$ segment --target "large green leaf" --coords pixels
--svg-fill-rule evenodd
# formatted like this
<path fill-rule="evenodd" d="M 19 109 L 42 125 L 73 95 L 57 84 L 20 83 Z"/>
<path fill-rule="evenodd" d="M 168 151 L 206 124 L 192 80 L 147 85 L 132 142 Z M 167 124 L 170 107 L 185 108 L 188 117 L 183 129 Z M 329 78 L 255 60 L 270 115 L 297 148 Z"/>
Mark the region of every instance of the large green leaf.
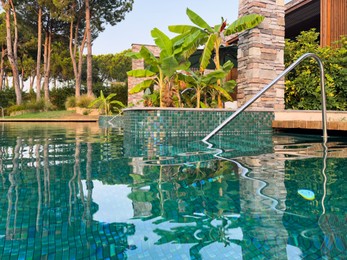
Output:
<path fill-rule="evenodd" d="M 153 85 L 156 82 L 152 79 L 147 79 L 136 85 L 129 91 L 129 94 L 133 94 L 138 93 Z"/>
<path fill-rule="evenodd" d="M 178 75 L 178 80 L 183 82 L 189 85 L 194 84 L 195 84 L 195 81 L 193 77 L 189 75 L 186 75 L 181 73 L 179 74 Z"/>
<path fill-rule="evenodd" d="M 177 72 L 179 70 L 186 71 L 190 68 L 191 64 L 189 61 L 185 60 L 184 60 L 180 62 L 179 63 L 179 64 L 176 69 Z"/>
<path fill-rule="evenodd" d="M 174 53 L 175 54 L 181 54 L 187 59 L 196 51 L 199 46 L 201 41 L 198 39 L 202 38 L 202 33 L 198 30 L 196 30 L 191 32 L 181 35 L 180 34 L 181 38 L 176 38 L 176 37 L 173 39 L 175 48 Z"/>
<path fill-rule="evenodd" d="M 110 94 L 106 97 L 106 101 L 108 101 L 115 97 L 117 94 L 116 93 L 112 93 Z"/>
<path fill-rule="evenodd" d="M 204 31 L 201 29 L 191 25 L 171 25 L 169 26 L 168 27 L 169 31 L 175 33 L 179 34 L 183 34 L 198 30 L 200 31 Z"/>
<path fill-rule="evenodd" d="M 175 58 L 174 56 L 170 56 L 163 59 L 161 65 L 163 66 L 161 66 L 164 73 L 167 77 L 170 77 L 175 73 L 179 66 L 179 64 Z"/>
<path fill-rule="evenodd" d="M 225 71 L 221 70 L 215 70 L 208 74 L 203 77 L 202 82 L 207 85 L 211 84 L 215 84 L 217 81 L 225 78 L 227 74 Z"/>
<path fill-rule="evenodd" d="M 223 64 L 222 68 L 223 70 L 228 72 L 233 68 L 234 64 L 229 60 Z"/>
<path fill-rule="evenodd" d="M 153 37 L 156 44 L 160 49 L 162 54 L 164 52 L 166 57 L 171 55 L 173 50 L 172 49 L 173 46 L 171 41 L 169 37 L 157 28 L 154 28 L 151 32 L 151 36 Z"/>
<path fill-rule="evenodd" d="M 236 85 L 236 81 L 234 80 L 231 80 L 224 82 L 223 86 L 226 91 L 228 92 L 232 92 L 234 89 Z"/>
<path fill-rule="evenodd" d="M 219 92 L 221 94 L 228 100 L 232 100 L 232 98 L 227 91 L 223 88 L 219 86 L 215 86 L 217 85 L 213 86 L 213 88 Z"/>
<path fill-rule="evenodd" d="M 155 75 L 156 75 L 156 73 L 149 70 L 143 69 L 135 69 L 137 70 L 132 70 L 127 72 L 127 75 L 133 77 L 140 78 L 147 77 L 151 77 Z"/>
<path fill-rule="evenodd" d="M 264 19 L 264 17 L 260 15 L 256 14 L 249 14 L 251 15 L 246 15 L 241 17 L 235 21 L 225 29 L 224 35 L 227 36 L 234 33 L 241 32 L 245 30 L 253 28 L 261 23 Z"/>
<path fill-rule="evenodd" d="M 133 59 L 141 59 L 142 57 L 142 55 L 138 52 L 128 52 L 124 55 L 127 56 Z"/>
<path fill-rule="evenodd" d="M 153 65 L 153 66 L 157 66 L 159 62 L 158 61 L 156 57 L 154 56 L 152 52 L 148 50 L 145 46 L 142 46 L 140 50 L 140 53 L 146 64 Z"/>
<path fill-rule="evenodd" d="M 123 108 L 127 107 L 120 101 L 114 100 L 115 101 L 111 101 L 110 104 L 114 104 L 119 106 Z"/>
<path fill-rule="evenodd" d="M 214 48 L 214 44 L 217 38 L 217 35 L 215 34 L 211 34 L 208 39 L 205 45 L 204 51 L 203 51 L 200 63 L 200 70 L 205 70 L 207 67 L 209 65 L 212 54 L 212 52 Z"/>
<path fill-rule="evenodd" d="M 190 20 L 196 25 L 206 30 L 211 33 L 213 32 L 213 30 L 208 24 L 205 20 L 204 20 L 197 14 L 188 8 L 187 7 L 186 13 Z"/>

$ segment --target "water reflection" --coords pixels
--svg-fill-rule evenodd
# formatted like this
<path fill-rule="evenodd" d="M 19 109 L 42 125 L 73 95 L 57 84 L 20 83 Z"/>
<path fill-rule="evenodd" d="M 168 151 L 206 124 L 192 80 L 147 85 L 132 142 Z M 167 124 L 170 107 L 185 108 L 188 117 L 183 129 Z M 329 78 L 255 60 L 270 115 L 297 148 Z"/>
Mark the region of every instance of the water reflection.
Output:
<path fill-rule="evenodd" d="M 251 146 L 251 152 L 246 156 L 236 158 L 236 162 L 214 158 L 212 153 L 195 142 L 189 143 L 189 147 L 180 146 L 176 154 L 169 144 L 165 149 L 171 151 L 166 154 L 150 152 L 149 156 L 125 157 L 123 149 L 123 136 L 109 129 L 100 129 L 96 126 L 80 124 L 64 126 L 58 125 L 45 127 L 7 124 L 0 134 L 1 143 L 0 154 L 0 170 L 2 181 L 0 192 L 0 251 L 3 257 L 26 258 L 93 258 L 104 259 L 177 257 L 197 259 L 216 258 L 243 259 L 264 258 L 268 259 L 297 258 L 343 258 L 346 250 L 346 196 L 344 192 L 347 166 L 345 158 L 321 158 L 321 152 L 307 152 L 308 147 L 316 145 L 305 145 L 306 153 L 304 157 L 296 144 L 290 146 L 288 140 L 274 138 L 272 150 L 269 145 L 263 151 L 255 144 Z M 312 201 L 305 200 L 296 193 L 301 187 L 314 191 L 316 199 Z M 224 155 L 237 155 L 232 144 L 224 144 L 229 149 Z M 340 150 L 334 142 L 334 154 Z"/>

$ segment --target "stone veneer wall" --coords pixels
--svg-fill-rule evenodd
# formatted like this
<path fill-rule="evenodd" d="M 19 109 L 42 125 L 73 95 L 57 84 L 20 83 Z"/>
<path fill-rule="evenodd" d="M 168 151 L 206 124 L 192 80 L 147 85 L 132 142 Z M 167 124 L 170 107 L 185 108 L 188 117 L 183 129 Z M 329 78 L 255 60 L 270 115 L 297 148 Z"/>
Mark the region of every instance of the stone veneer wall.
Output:
<path fill-rule="evenodd" d="M 135 52 L 139 52 L 142 46 L 144 46 L 148 48 L 155 56 L 159 56 L 160 49 L 156 46 L 152 45 L 132 44 L 132 51 Z M 139 101 L 143 100 L 143 92 L 139 93 L 130 95 L 129 93 L 128 98 L 128 103 L 132 103 L 137 107 L 143 107 L 143 103 Z M 134 87 L 137 84 L 143 81 L 143 78 L 140 78 L 128 77 L 128 91 Z M 144 60 L 142 59 L 132 59 L 132 69 L 143 69 L 144 67 Z"/>
<path fill-rule="evenodd" d="M 284 36 L 285 32 L 284 21 L 284 0 L 263 0 L 259 1 L 249 0 L 239 0 L 239 16 L 255 13 L 263 15 L 266 19 L 257 27 L 239 35 L 238 62 L 238 106 L 242 105 L 251 98 L 281 73 L 284 69 Z M 250 108 L 270 108 L 276 110 L 280 110 L 284 109 L 284 84 L 282 80 L 274 86 L 259 98 Z"/>

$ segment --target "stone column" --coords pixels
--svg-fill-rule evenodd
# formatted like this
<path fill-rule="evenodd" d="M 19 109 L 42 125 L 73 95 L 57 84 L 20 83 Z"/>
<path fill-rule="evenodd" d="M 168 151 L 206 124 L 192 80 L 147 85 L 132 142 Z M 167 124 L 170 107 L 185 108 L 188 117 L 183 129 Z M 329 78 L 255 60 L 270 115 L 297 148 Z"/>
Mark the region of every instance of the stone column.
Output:
<path fill-rule="evenodd" d="M 284 70 L 284 37 L 285 33 L 284 20 L 284 0 L 261 0 L 257 1 L 251 0 L 239 0 L 239 16 L 255 13 L 263 15 L 265 19 L 258 27 L 240 34 L 239 36 L 238 57 L 238 92 L 237 96 L 238 102 L 238 106 L 242 105 L 251 98 L 276 77 Z M 267 109 L 280 110 L 284 109 L 284 82 L 280 80 L 278 84 L 274 86 L 259 98 L 250 108 L 253 109 Z"/>
<path fill-rule="evenodd" d="M 132 94 L 128 94 L 128 104 L 133 103 L 135 108 L 136 107 L 143 107 L 143 103 L 141 102 L 143 99 L 143 92 L 139 92 L 141 93 Z M 142 46 L 144 46 L 150 51 L 157 57 L 159 57 L 160 51 L 160 50 L 157 46 L 153 45 L 132 44 L 132 52 L 139 52 Z M 133 59 L 132 62 L 132 70 L 139 69 L 144 69 L 145 64 L 143 59 Z M 128 91 L 134 87 L 136 85 L 144 80 L 145 79 L 141 78 L 128 77 Z"/>
<path fill-rule="evenodd" d="M 141 102 L 143 94 L 142 92 L 130 95 L 129 92 L 134 86 L 143 81 L 144 80 L 140 78 L 128 77 L 128 104 L 133 103 L 135 107 L 143 107 L 143 103 Z M 144 67 L 144 61 L 141 59 L 133 59 L 132 62 L 132 69 L 143 69 Z M 142 45 L 138 44 L 133 44 L 132 47 L 132 52 L 139 52 L 141 48 Z"/>

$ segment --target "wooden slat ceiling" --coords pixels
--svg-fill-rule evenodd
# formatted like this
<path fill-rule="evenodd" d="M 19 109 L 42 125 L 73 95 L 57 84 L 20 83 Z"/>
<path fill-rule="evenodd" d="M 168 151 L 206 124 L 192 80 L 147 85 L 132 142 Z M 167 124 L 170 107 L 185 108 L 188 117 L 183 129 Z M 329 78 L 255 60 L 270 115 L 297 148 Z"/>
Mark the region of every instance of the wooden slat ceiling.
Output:
<path fill-rule="evenodd" d="M 286 10 L 285 19 L 285 27 L 286 29 L 285 38 L 289 38 L 294 39 L 300 32 L 304 30 L 308 30 L 311 28 L 316 28 L 319 33 L 320 29 L 320 0 L 308 0 L 304 1 L 300 1 L 300 4 L 291 7 Z"/>

